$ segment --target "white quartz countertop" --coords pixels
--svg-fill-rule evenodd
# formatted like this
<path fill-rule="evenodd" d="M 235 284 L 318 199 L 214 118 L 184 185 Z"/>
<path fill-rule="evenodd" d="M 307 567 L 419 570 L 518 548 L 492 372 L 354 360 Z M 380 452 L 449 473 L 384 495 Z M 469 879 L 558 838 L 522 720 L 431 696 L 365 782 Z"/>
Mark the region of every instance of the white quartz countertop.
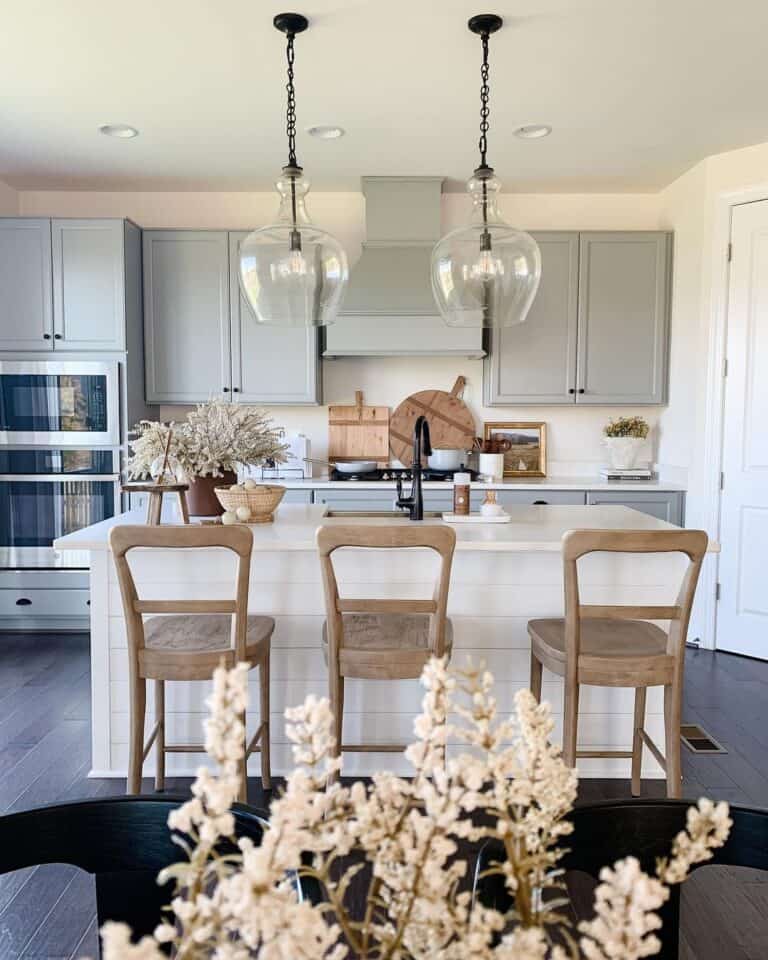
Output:
<path fill-rule="evenodd" d="M 478 489 L 513 490 L 587 490 L 596 491 L 621 490 L 669 492 L 685 492 L 686 486 L 654 479 L 649 481 L 607 481 L 595 476 L 586 477 L 555 477 L 516 479 L 511 478 L 493 482 L 473 482 L 470 487 Z M 395 481 L 331 480 L 325 476 L 303 479 L 292 478 L 276 479 L 266 479 L 260 482 L 284 486 L 289 489 L 346 489 L 350 488 L 395 490 Z M 451 483 L 446 481 L 424 481 L 423 486 L 425 490 L 451 489 Z"/>
<path fill-rule="evenodd" d="M 510 523 L 455 524 L 458 551 L 514 552 L 560 552 L 562 535 L 570 529 L 654 530 L 679 529 L 673 525 L 627 507 L 617 505 L 601 506 L 569 506 L 547 505 L 511 507 L 508 511 L 512 518 Z M 274 523 L 251 525 L 255 552 L 311 551 L 315 549 L 315 532 L 321 524 L 379 525 L 389 523 L 410 523 L 407 518 L 325 516 L 328 509 L 325 505 L 284 504 L 277 510 Z M 115 526 L 127 524 L 144 524 L 145 518 L 144 510 L 135 510 L 101 522 L 57 539 L 53 544 L 57 550 L 107 551 L 109 531 Z M 445 522 L 438 518 L 421 521 L 426 524 L 439 524 Z M 710 543 L 710 551 L 718 549 L 716 544 Z"/>

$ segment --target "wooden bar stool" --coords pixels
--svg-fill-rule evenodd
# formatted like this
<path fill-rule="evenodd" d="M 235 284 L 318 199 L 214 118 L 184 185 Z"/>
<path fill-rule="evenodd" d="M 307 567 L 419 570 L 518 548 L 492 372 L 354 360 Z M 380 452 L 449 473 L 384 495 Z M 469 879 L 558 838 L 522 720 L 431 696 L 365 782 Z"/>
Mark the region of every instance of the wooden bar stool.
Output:
<path fill-rule="evenodd" d="M 140 793 L 143 762 L 154 742 L 156 746 L 156 790 L 164 789 L 166 752 L 204 753 L 204 746 L 185 744 L 168 745 L 165 738 L 165 681 L 209 680 L 221 661 L 229 668 L 239 661 L 260 668 L 260 725 L 250 742 L 245 738 L 245 755 L 241 767 L 240 801 L 247 800 L 246 761 L 253 751 L 260 750 L 263 789 L 271 788 L 269 722 L 269 673 L 271 637 L 275 626 L 273 618 L 247 614 L 252 536 L 247 526 L 114 526 L 109 539 L 115 561 L 126 621 L 130 672 L 130 749 L 127 794 Z M 134 548 L 209 549 L 218 547 L 233 551 L 238 557 L 235 600 L 140 600 L 126 554 Z M 154 679 L 155 697 L 155 724 L 145 744 L 146 679 Z M 166 614 L 145 620 L 144 614 Z"/>
<path fill-rule="evenodd" d="M 329 671 L 329 688 L 331 705 L 335 720 L 337 752 L 402 752 L 406 744 L 344 744 L 342 738 L 345 678 L 397 680 L 418 678 L 430 656 L 451 655 L 452 645 L 452 626 L 446 615 L 446 610 L 451 568 L 456 539 L 454 530 L 447 526 L 410 524 L 404 522 L 396 525 L 378 526 L 345 525 L 320 527 L 316 536 L 321 562 L 327 617 L 322 629 L 322 645 Z M 332 556 L 336 550 L 344 547 L 371 549 L 397 549 L 424 548 L 434 550 L 441 558 L 432 599 L 345 599 L 340 597 Z"/>
<path fill-rule="evenodd" d="M 643 745 L 647 746 L 666 772 L 668 797 L 677 799 L 681 794 L 680 731 L 685 643 L 693 599 L 708 540 L 706 532 L 694 530 L 644 531 L 579 530 L 567 532 L 563 538 L 565 618 L 532 620 L 527 623 L 531 642 L 531 689 L 537 700 L 541 698 L 542 666 L 565 679 L 563 758 L 572 767 L 578 758 L 632 758 L 632 796 L 639 795 Z M 684 553 L 690 561 L 674 606 L 585 605 L 580 602 L 577 560 L 592 552 L 625 553 Z M 632 751 L 576 750 L 580 684 L 635 688 L 634 731 Z M 664 685 L 665 756 L 644 730 L 647 686 Z M 670 620 L 668 633 L 648 620 Z"/>

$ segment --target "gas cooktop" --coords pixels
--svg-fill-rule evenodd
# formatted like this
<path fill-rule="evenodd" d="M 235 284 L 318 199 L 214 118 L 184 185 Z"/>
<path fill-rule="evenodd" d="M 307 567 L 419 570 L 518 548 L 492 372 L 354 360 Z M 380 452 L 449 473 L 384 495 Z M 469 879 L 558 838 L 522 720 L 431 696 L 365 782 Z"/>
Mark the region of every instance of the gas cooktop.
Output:
<path fill-rule="evenodd" d="M 341 481 L 390 482 L 398 480 L 408 481 L 412 479 L 412 470 L 404 468 L 387 467 L 359 473 L 341 473 L 334 468 L 329 475 L 329 479 L 333 481 Z M 424 468 L 422 472 L 422 481 L 427 482 L 452 482 L 454 473 L 460 471 L 444 471 L 431 468 Z M 472 480 L 477 480 L 478 472 L 471 469 L 462 467 L 461 472 L 469 473 Z"/>

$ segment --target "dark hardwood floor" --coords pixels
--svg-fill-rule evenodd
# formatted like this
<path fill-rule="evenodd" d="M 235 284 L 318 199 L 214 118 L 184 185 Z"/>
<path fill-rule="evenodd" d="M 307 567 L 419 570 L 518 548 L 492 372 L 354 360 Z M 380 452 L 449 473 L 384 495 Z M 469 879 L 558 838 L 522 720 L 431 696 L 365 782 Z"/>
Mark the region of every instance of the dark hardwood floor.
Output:
<path fill-rule="evenodd" d="M 87 635 L 28 635 L 0 634 L 0 814 L 58 801 L 122 794 L 125 781 L 86 779 L 89 766 L 89 656 Z M 700 723 L 729 750 L 726 756 L 694 756 L 683 749 L 685 796 L 695 798 L 703 794 L 737 803 L 768 807 L 768 664 L 726 655 L 693 650 L 688 654 L 684 720 Z M 98 955 L 93 887 L 90 877 L 72 868 L 54 865 L 29 869 L 0 877 L 0 960 L 55 960 Z M 768 873 L 711 867 L 698 871 L 685 886 L 682 911 L 681 956 L 689 960 L 764 960 L 768 955 Z M 629 796 L 628 781 L 583 780 L 579 789 L 580 802 Z M 249 802 L 262 807 L 269 803 L 255 778 L 249 784 Z M 664 795 L 661 781 L 649 781 L 644 785 L 645 795 Z M 168 792 L 187 792 L 189 780 L 170 780 Z M 145 792 L 151 792 L 151 781 L 146 781 Z"/>

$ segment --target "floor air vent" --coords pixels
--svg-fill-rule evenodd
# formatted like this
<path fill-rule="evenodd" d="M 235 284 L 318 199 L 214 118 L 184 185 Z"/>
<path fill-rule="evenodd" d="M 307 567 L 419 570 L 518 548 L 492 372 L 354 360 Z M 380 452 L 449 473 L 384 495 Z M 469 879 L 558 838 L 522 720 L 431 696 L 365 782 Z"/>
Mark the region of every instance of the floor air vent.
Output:
<path fill-rule="evenodd" d="M 698 754 L 727 754 L 726 750 L 700 726 L 696 724 L 681 724 L 681 737 L 683 742 L 691 752 Z"/>

